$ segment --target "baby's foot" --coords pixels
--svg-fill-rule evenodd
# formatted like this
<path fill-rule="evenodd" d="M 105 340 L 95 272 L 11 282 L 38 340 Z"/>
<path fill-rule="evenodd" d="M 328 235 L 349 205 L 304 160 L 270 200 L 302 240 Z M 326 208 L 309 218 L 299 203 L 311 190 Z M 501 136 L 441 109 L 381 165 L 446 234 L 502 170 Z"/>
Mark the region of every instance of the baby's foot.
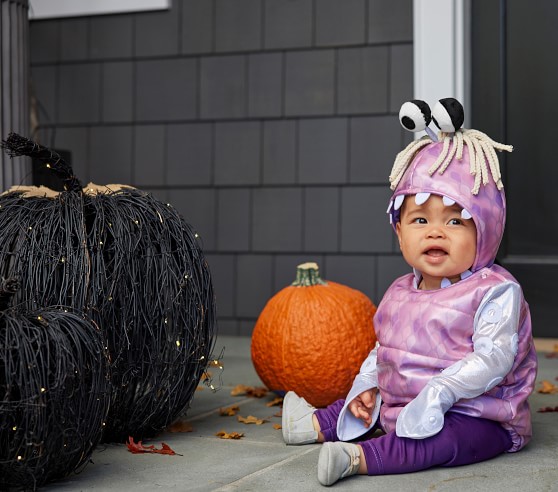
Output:
<path fill-rule="evenodd" d="M 313 414 L 316 409 L 307 402 L 304 398 L 300 397 L 293 391 L 289 391 L 285 396 L 283 400 L 282 421 L 282 432 L 285 443 L 289 445 L 297 445 L 315 443 L 318 437 L 318 432 L 314 429 L 313 418 Z"/>
<path fill-rule="evenodd" d="M 318 468 L 318 479 L 321 484 L 328 486 L 333 484 L 342 478 L 358 473 L 360 464 L 360 450 L 358 446 L 354 444 L 343 442 L 326 442 L 323 445 L 319 455 Z"/>

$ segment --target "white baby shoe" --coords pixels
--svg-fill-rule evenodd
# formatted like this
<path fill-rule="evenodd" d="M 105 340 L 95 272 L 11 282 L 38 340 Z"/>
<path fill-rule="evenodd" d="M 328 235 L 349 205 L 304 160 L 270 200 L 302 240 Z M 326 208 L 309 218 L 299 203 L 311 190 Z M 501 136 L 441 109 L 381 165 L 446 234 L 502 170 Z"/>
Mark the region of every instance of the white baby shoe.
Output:
<path fill-rule="evenodd" d="M 342 478 L 352 475 L 357 474 L 360 466 L 360 451 L 357 445 L 351 443 L 341 442 L 326 442 L 323 445 L 319 455 L 318 468 L 318 479 L 321 484 L 328 486 L 333 484 Z"/>
<path fill-rule="evenodd" d="M 309 404 L 304 398 L 300 397 L 293 391 L 289 391 L 285 396 L 283 400 L 282 419 L 282 432 L 285 443 L 289 445 L 297 445 L 315 443 L 318 437 L 318 433 L 314 428 L 312 416 L 316 408 Z"/>

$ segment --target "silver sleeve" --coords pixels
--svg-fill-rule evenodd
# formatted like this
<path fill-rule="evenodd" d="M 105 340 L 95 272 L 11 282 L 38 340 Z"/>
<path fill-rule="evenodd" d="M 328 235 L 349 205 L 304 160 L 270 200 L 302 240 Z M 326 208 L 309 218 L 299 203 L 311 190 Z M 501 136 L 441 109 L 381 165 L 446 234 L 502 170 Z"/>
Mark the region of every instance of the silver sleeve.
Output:
<path fill-rule="evenodd" d="M 359 395 L 363 392 L 371 389 L 377 387 L 378 382 L 377 371 L 377 354 L 380 343 L 377 342 L 375 347 L 362 364 L 359 373 L 354 379 L 352 387 L 345 400 L 345 403 L 339 414 L 337 424 L 337 433 L 340 440 L 347 441 L 354 439 L 368 432 L 370 428 L 365 426 L 362 420 L 358 419 L 352 415 L 348 408 L 350 403 Z M 371 416 L 373 426 L 378 418 L 382 401 L 379 391 L 376 396 L 376 401 L 374 410 Z"/>
<path fill-rule="evenodd" d="M 432 378 L 414 400 L 409 403 L 399 415 L 396 426 L 397 436 L 420 439 L 436 435 L 444 426 L 444 415 L 458 400 L 474 398 L 492 389 L 502 381 L 512 368 L 518 348 L 518 330 L 521 293 L 519 285 L 513 282 L 507 281 L 490 289 L 481 302 L 474 318 L 473 351 L 461 360 L 451 365 Z"/>

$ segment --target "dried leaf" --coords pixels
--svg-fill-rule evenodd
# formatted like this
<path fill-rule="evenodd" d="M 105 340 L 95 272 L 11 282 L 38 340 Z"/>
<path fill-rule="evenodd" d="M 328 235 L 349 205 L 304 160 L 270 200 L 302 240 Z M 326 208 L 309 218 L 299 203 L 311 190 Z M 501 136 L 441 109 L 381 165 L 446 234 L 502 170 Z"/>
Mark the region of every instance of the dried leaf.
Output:
<path fill-rule="evenodd" d="M 554 412 L 558 412 L 558 406 L 554 406 L 556 407 L 544 407 L 540 408 L 537 412 L 541 413 Z"/>
<path fill-rule="evenodd" d="M 240 384 L 236 386 L 231 390 L 231 396 L 241 396 L 245 395 L 250 397 L 261 398 L 268 393 L 268 389 L 264 387 L 255 387 Z"/>
<path fill-rule="evenodd" d="M 134 454 L 146 453 L 150 453 L 172 455 L 178 455 L 166 443 L 162 443 L 161 449 L 157 449 L 154 445 L 144 446 L 141 441 L 136 443 L 130 435 L 127 444 L 128 450 Z"/>
<path fill-rule="evenodd" d="M 282 429 L 282 425 L 280 424 L 273 424 L 273 428 L 276 430 Z"/>
<path fill-rule="evenodd" d="M 219 409 L 219 415 L 222 416 L 233 416 L 237 414 L 239 410 L 239 406 L 235 405 L 232 406 Z"/>
<path fill-rule="evenodd" d="M 199 385 L 196 387 L 196 391 L 202 391 L 204 390 L 203 386 Z"/>
<path fill-rule="evenodd" d="M 558 393 L 558 387 L 549 381 L 548 380 L 544 380 L 541 382 L 541 386 L 542 387 L 537 390 L 539 393 L 548 394 L 553 394 Z"/>
<path fill-rule="evenodd" d="M 546 355 L 547 358 L 558 358 L 558 344 L 554 344 L 554 347 L 552 352 L 550 352 L 547 354 Z"/>
<path fill-rule="evenodd" d="M 173 433 L 182 433 L 193 432 L 194 429 L 190 423 L 185 421 L 180 421 L 180 420 L 175 422 L 166 428 L 167 431 Z"/>
<path fill-rule="evenodd" d="M 283 398 L 282 397 L 278 397 L 273 400 L 267 403 L 266 404 L 267 407 L 278 406 L 282 404 L 283 400 Z"/>
<path fill-rule="evenodd" d="M 273 413 L 273 417 L 276 417 L 281 418 L 282 416 L 282 408 L 280 411 L 274 414 Z"/>
<path fill-rule="evenodd" d="M 250 415 L 246 418 L 239 415 L 237 418 L 238 421 L 245 424 L 253 424 L 260 425 L 264 423 L 268 422 L 268 420 L 262 419 L 258 419 L 257 417 Z"/>
<path fill-rule="evenodd" d="M 231 396 L 240 396 L 245 395 L 249 387 L 245 385 L 240 384 L 236 386 L 231 390 Z"/>
<path fill-rule="evenodd" d="M 228 433 L 224 431 L 220 431 L 219 433 L 214 434 L 222 439 L 231 439 L 236 440 L 240 439 L 245 436 L 244 435 L 243 433 L 233 432 L 232 433 Z"/>
<path fill-rule="evenodd" d="M 260 398 L 264 397 L 268 393 L 268 389 L 264 387 L 250 387 L 246 393 L 246 395 L 251 397 Z"/>

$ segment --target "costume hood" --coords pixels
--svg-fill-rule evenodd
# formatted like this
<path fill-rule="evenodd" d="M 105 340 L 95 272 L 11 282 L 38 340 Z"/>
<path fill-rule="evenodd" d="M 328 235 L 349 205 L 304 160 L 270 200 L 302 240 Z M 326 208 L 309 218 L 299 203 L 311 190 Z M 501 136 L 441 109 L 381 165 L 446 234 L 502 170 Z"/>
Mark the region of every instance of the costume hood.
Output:
<path fill-rule="evenodd" d="M 494 263 L 503 234 L 506 214 L 506 202 L 498 162 L 495 150 L 511 151 L 512 147 L 495 142 L 483 133 L 475 130 L 456 129 L 452 132 L 440 132 L 438 142 L 429 137 L 414 141 L 397 156 L 390 179 L 394 191 L 388 210 L 393 226 L 399 219 L 399 210 L 406 195 L 414 195 L 418 204 L 425 202 L 431 194 L 442 196 L 445 204 L 450 206 L 456 203 L 463 208 L 462 218 L 474 220 L 477 232 L 477 242 L 476 255 L 471 269 L 473 273 Z M 405 126 L 404 119 L 400 114 L 401 123 Z M 429 132 L 430 136 L 437 140 L 433 133 Z M 435 118 L 437 106 L 433 112 Z"/>

